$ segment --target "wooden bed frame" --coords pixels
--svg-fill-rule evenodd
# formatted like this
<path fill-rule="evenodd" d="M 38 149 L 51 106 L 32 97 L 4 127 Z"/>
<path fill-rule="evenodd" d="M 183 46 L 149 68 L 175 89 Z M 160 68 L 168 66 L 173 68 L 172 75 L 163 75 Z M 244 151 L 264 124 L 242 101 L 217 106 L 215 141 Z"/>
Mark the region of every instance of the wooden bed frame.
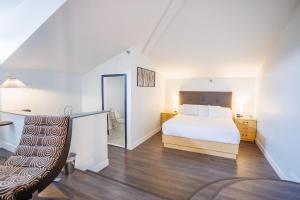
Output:
<path fill-rule="evenodd" d="M 163 133 L 162 139 L 164 147 L 176 149 L 193 152 L 223 157 L 227 158 L 236 159 L 238 152 L 239 144 L 230 144 L 218 142 L 214 142 L 194 139 L 174 136 L 164 135 Z M 179 101 L 180 105 L 185 104 L 208 105 L 214 105 L 231 108 L 232 100 L 232 92 L 209 92 L 187 91 L 179 91 Z"/>

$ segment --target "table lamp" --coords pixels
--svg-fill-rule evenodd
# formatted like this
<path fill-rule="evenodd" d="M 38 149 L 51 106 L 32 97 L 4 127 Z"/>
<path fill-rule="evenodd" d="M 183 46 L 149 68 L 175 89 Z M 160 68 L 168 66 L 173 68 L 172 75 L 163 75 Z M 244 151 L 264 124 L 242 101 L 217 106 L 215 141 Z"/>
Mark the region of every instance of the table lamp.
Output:
<path fill-rule="evenodd" d="M 5 81 L 1 84 L 1 88 L 25 88 L 26 86 L 23 82 L 14 77 L 8 76 L 10 77 L 7 77 Z"/>

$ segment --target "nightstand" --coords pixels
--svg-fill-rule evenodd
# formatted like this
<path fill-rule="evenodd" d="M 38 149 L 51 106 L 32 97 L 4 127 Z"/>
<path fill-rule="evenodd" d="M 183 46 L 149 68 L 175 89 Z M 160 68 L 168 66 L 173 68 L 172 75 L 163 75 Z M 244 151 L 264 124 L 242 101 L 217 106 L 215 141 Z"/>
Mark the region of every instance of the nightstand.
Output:
<path fill-rule="evenodd" d="M 161 112 L 161 125 L 166 121 L 170 119 L 176 115 L 177 115 L 177 112 Z"/>
<path fill-rule="evenodd" d="M 237 118 L 239 117 L 234 117 L 234 121 L 239 130 L 241 138 L 241 140 L 245 141 L 249 141 L 254 142 L 256 138 L 257 128 L 257 120 L 253 118 L 247 117 L 243 117 Z"/>

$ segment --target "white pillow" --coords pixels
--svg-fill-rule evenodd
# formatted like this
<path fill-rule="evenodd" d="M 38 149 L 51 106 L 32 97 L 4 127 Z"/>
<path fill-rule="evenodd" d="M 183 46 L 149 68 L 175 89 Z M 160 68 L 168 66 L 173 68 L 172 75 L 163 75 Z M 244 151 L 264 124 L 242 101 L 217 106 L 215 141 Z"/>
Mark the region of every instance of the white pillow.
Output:
<path fill-rule="evenodd" d="M 197 116 L 199 113 L 199 107 L 198 105 L 188 104 L 183 104 L 183 114 L 186 115 L 190 115 Z"/>
<path fill-rule="evenodd" d="M 209 117 L 220 118 L 231 118 L 232 116 L 232 114 L 231 109 L 225 107 L 217 106 L 209 106 Z"/>
<path fill-rule="evenodd" d="M 183 105 L 179 105 L 178 108 L 178 113 L 180 114 L 184 114 L 184 109 Z"/>
<path fill-rule="evenodd" d="M 208 106 L 204 105 L 199 105 L 187 104 L 183 104 L 182 109 L 181 107 L 182 113 L 182 114 L 187 115 L 199 116 L 208 117 L 209 111 L 209 110 Z"/>
<path fill-rule="evenodd" d="M 208 117 L 209 113 L 209 109 L 208 105 L 198 105 L 198 110 L 199 108 L 198 115 L 204 117 Z"/>

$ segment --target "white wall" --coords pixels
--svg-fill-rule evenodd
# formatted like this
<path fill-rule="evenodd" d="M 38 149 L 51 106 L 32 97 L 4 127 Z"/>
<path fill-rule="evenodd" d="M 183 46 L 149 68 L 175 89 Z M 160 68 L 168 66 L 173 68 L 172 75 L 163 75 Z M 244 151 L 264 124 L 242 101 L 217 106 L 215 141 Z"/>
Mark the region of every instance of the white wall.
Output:
<path fill-rule="evenodd" d="M 132 139 L 129 145 L 131 149 L 135 147 L 159 131 L 160 131 L 160 112 L 164 110 L 165 94 L 165 81 L 160 72 L 149 59 L 145 56 L 136 51 L 132 51 L 131 57 L 132 67 L 132 134 Z M 137 67 L 141 67 L 156 71 L 156 87 L 137 87 Z"/>
<path fill-rule="evenodd" d="M 101 114 L 96 114 L 78 118 L 74 118 L 72 122 L 72 137 L 70 149 L 70 152 L 73 152 L 77 154 L 76 158 L 75 167 L 81 170 L 85 170 L 89 169 L 95 172 L 98 172 L 107 166 L 109 162 L 108 159 L 107 136 L 107 113 L 99 113 Z"/>
<path fill-rule="evenodd" d="M 102 109 L 101 84 L 101 75 L 108 74 L 127 74 L 127 85 L 130 86 L 131 84 L 131 65 L 128 54 L 124 52 L 112 58 L 101 65 L 95 68 L 82 76 L 82 108 L 83 112 L 87 112 L 91 111 L 100 110 Z M 128 141 L 132 140 L 131 139 L 131 91 L 132 91 L 131 87 L 127 87 L 127 107 L 128 111 L 127 116 L 127 123 Z"/>
<path fill-rule="evenodd" d="M 300 73 L 300 7 L 298 6 L 295 14 L 275 45 L 268 60 L 263 67 L 260 78 L 258 104 L 258 136 L 257 141 L 267 157 L 281 178 L 300 182 L 300 163 L 299 156 L 300 148 L 299 144 L 300 140 L 300 108 L 299 104 L 300 100 L 300 81 L 299 77 Z"/>
<path fill-rule="evenodd" d="M 239 110 L 240 104 L 244 104 L 245 109 L 245 113 L 252 115 L 256 114 L 255 113 L 255 90 L 256 78 L 194 78 L 190 79 L 170 79 L 166 81 L 166 101 L 165 107 L 167 111 L 173 110 L 174 101 L 178 101 L 178 92 L 181 91 L 229 91 L 233 92 L 233 111 Z M 212 80 L 212 82 L 209 81 Z"/>
<path fill-rule="evenodd" d="M 122 53 L 117 55 L 106 62 L 90 71 L 82 76 L 82 107 L 83 111 L 90 111 L 101 110 L 101 75 L 106 74 L 127 74 L 127 80 L 131 85 L 131 67 L 129 59 L 127 53 Z M 131 88 L 129 87 L 127 91 L 128 98 L 131 98 Z"/>
<path fill-rule="evenodd" d="M 122 119 L 123 118 L 124 120 L 125 113 L 124 102 L 125 94 L 124 90 L 125 84 L 125 80 L 124 76 L 118 76 L 116 77 L 105 77 L 104 80 L 104 109 L 107 110 L 113 109 L 115 111 L 119 111 Z"/>
<path fill-rule="evenodd" d="M 83 111 L 92 111 L 101 109 L 101 75 L 106 74 L 127 74 L 127 102 L 128 114 L 127 112 L 128 125 L 127 129 L 128 133 L 128 145 L 129 149 L 132 149 L 159 130 L 159 122 L 160 112 L 164 106 L 164 92 L 163 81 L 157 70 L 156 88 L 138 88 L 136 85 L 136 67 L 140 66 L 149 69 L 153 69 L 153 65 L 146 57 L 142 55 L 135 49 L 131 49 L 131 53 L 128 54 L 124 52 L 116 56 L 84 75 L 82 81 L 82 105 Z"/>
<path fill-rule="evenodd" d="M 65 105 L 71 105 L 73 108 L 73 112 L 81 112 L 81 77 L 77 75 L 58 73 L 37 71 L 27 70 L 12 70 L 1 68 L 0 71 L 0 78 L 1 84 L 7 76 L 12 76 L 16 77 L 27 85 L 27 88 L 16 88 L 18 89 L 4 88 L 0 89 L 0 106 L 2 110 L 20 110 L 30 108 L 34 114 L 63 114 Z"/>

